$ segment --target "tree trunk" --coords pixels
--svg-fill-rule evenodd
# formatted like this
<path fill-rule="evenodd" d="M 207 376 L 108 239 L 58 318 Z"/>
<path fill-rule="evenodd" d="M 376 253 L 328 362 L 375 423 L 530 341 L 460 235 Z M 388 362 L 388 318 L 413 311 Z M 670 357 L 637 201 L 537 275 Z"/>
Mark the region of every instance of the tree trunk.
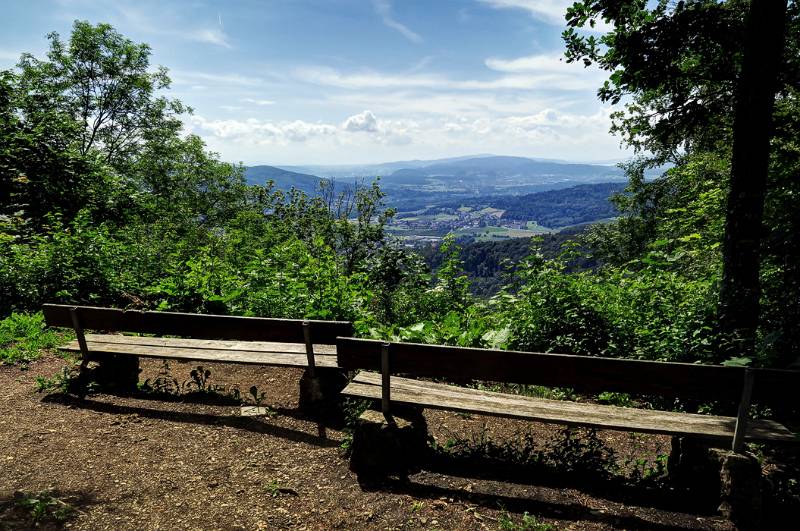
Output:
<path fill-rule="evenodd" d="M 723 252 L 723 274 L 719 306 L 720 327 L 723 337 L 723 356 L 748 356 L 753 355 L 759 316 L 759 296 L 760 246 L 765 193 L 768 172 L 773 113 L 779 67 L 782 62 L 787 0 L 753 0 L 747 20 L 742 68 L 738 82 L 733 132 L 732 165 Z"/>

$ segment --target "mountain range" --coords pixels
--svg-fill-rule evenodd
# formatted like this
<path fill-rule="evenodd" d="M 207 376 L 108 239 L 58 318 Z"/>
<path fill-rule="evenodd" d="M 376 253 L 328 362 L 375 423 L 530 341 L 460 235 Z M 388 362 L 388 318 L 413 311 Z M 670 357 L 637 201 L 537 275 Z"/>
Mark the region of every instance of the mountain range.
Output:
<path fill-rule="evenodd" d="M 247 168 L 245 173 L 248 183 L 262 185 L 272 179 L 278 189 L 295 187 L 308 193 L 315 192 L 321 179 L 331 179 L 344 184 L 381 177 L 381 187 L 391 195 L 393 188 L 397 191 L 412 191 L 459 196 L 504 195 L 515 195 L 561 188 L 578 184 L 619 181 L 626 180 L 623 171 L 616 166 L 573 163 L 565 161 L 489 155 L 445 159 L 401 161 L 359 166 L 252 166 Z"/>

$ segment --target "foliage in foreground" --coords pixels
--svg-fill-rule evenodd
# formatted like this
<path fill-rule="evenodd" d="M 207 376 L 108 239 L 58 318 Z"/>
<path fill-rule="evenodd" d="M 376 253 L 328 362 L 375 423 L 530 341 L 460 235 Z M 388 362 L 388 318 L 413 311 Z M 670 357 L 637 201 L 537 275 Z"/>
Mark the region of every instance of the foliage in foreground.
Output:
<path fill-rule="evenodd" d="M 17 69 L 0 73 L 0 146 L 0 191 L 0 318 L 17 313 L 2 324 L 2 359 L 8 362 L 34 358 L 39 350 L 54 345 L 53 335 L 41 330 L 41 318 L 16 314 L 37 311 L 45 301 L 158 310 L 294 318 L 354 320 L 359 336 L 407 341 L 689 362 L 724 362 L 716 321 L 728 155 L 724 143 L 699 142 L 689 145 L 663 177 L 646 182 L 643 170 L 651 161 L 630 164 L 628 194 L 617 198 L 621 219 L 592 229 L 579 245 L 568 242 L 561 257 L 544 259 L 536 243 L 525 260 L 501 280 L 505 288 L 490 300 L 473 297 L 459 248 L 451 238 L 445 239 L 433 272 L 421 257 L 391 239 L 383 230 L 391 215 L 378 182 L 349 188 L 324 187 L 315 195 L 245 185 L 240 166 L 223 163 L 198 137 L 180 135 L 179 116 L 192 111 L 179 102 L 155 95 L 169 86 L 168 71 L 149 67 L 150 49 L 126 39 L 108 26 L 77 22 L 68 45 L 53 34 L 47 59 L 24 56 Z M 797 94 L 790 89 L 777 107 L 773 180 L 766 202 L 762 316 L 757 357 L 736 362 L 764 366 L 785 366 L 799 354 L 797 318 L 800 311 L 798 195 Z M 122 92 L 137 87 L 129 101 L 115 93 L 88 103 L 74 100 L 74 94 L 105 90 L 116 79 Z M 588 260 L 600 266 L 590 271 L 576 271 L 574 265 Z M 112 123 L 102 121 L 107 113 L 124 113 L 126 120 Z M 96 77 L 80 75 L 99 61 L 102 65 Z M 101 140 L 86 135 L 87 127 L 96 127 Z M 641 130 L 655 139 L 657 131 Z"/>
<path fill-rule="evenodd" d="M 64 341 L 64 336 L 46 328 L 43 317 L 41 313 L 27 314 L 13 313 L 8 317 L 0 321 L 0 363 L 26 363 L 36 359 L 40 356 L 43 349 L 53 349 Z"/>

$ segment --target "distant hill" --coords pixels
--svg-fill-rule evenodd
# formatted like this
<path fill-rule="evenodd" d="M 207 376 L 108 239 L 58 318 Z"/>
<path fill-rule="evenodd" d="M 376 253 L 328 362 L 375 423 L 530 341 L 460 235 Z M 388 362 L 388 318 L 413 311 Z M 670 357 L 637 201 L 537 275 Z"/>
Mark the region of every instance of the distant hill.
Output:
<path fill-rule="evenodd" d="M 297 166 L 284 166 L 284 168 L 292 171 L 317 175 L 327 178 L 342 179 L 364 178 L 368 180 L 379 176 L 383 177 L 391 174 L 400 169 L 425 167 L 432 164 L 458 161 L 492 155 L 473 155 L 467 156 L 428 160 L 417 160 L 395 161 L 375 164 L 351 165 L 319 165 Z"/>
<path fill-rule="evenodd" d="M 624 191 L 626 183 L 621 182 L 584 184 L 565 188 L 522 195 L 511 195 L 491 196 L 446 202 L 423 211 L 422 215 L 452 214 L 460 207 L 469 207 L 478 209 L 487 207 L 504 211 L 501 217 L 505 219 L 523 221 L 536 221 L 539 225 L 549 228 L 559 228 L 593 222 L 614 217 L 619 214 L 615 206 L 610 200 L 611 195 Z"/>
<path fill-rule="evenodd" d="M 569 188 L 519 196 L 491 198 L 491 206 L 505 211 L 501 218 L 520 220 L 534 220 L 543 226 L 553 228 L 576 225 L 613 217 L 620 215 L 615 206 L 610 200 L 611 196 L 624 190 L 626 183 L 614 182 L 580 185 Z"/>
<path fill-rule="evenodd" d="M 245 177 L 248 184 L 263 186 L 267 181 L 271 180 L 275 182 L 276 188 L 283 190 L 288 190 L 294 187 L 308 194 L 314 194 L 318 191 L 321 178 L 315 175 L 299 173 L 271 166 L 263 165 L 253 166 L 245 168 Z"/>
<path fill-rule="evenodd" d="M 495 187 L 515 187 L 567 181 L 580 182 L 595 182 L 625 179 L 623 171 L 615 166 L 580 164 L 541 160 L 519 157 L 497 156 L 487 156 L 437 163 L 421 167 L 400 169 L 385 177 L 383 181 L 386 186 L 405 185 L 417 185 L 427 182 L 457 182 L 464 186 L 478 188 Z"/>

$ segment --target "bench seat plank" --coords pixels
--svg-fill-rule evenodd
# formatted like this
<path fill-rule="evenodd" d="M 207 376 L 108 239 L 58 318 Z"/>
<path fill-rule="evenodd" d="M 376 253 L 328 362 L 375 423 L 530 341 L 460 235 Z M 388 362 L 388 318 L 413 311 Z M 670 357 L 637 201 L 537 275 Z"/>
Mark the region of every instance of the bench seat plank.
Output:
<path fill-rule="evenodd" d="M 257 341 L 211 340 L 180 338 L 148 337 L 124 335 L 100 334 L 86 334 L 86 342 L 97 343 L 154 346 L 225 350 L 235 350 L 284 353 L 306 353 L 306 347 L 304 343 L 290 343 Z M 336 355 L 336 345 L 313 344 L 315 355 Z M 69 344 L 70 350 L 78 346 L 77 340 Z"/>
<path fill-rule="evenodd" d="M 516 418 L 560 424 L 669 435 L 689 435 L 728 442 L 733 438 L 736 418 L 631 408 L 543 399 L 485 391 L 439 383 L 422 381 L 392 376 L 391 381 L 391 399 L 394 403 L 512 418 Z M 798 442 L 797 437 L 781 424 L 766 420 L 755 420 L 748 423 L 747 441 L 759 441 Z M 362 370 L 351 383 L 343 390 L 342 394 L 376 400 L 381 400 L 381 375 Z"/>
<path fill-rule="evenodd" d="M 107 354 L 123 354 L 144 357 L 215 362 L 297 367 L 304 368 L 308 366 L 308 360 L 305 352 L 288 351 L 240 350 L 235 350 L 227 348 L 195 348 L 187 347 L 92 341 L 87 338 L 87 344 L 89 352 L 93 358 Z M 327 355 L 315 355 L 315 363 L 318 368 L 338 368 L 335 356 Z M 81 352 L 76 340 L 60 349 L 67 351 Z"/>

